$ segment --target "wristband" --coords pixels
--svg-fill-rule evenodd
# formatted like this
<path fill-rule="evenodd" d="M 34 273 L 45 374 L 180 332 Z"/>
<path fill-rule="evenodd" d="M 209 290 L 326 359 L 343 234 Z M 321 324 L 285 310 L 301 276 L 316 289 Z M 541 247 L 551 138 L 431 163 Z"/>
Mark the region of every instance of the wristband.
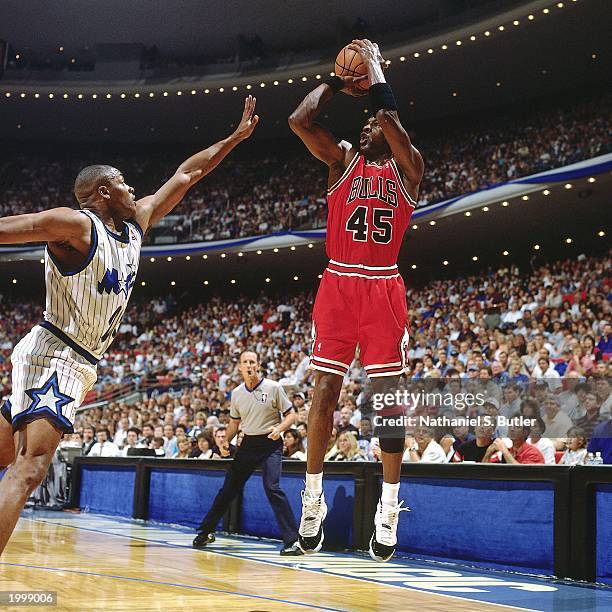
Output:
<path fill-rule="evenodd" d="M 391 88 L 388 83 L 374 83 L 369 88 L 369 94 L 372 113 L 374 116 L 380 109 L 393 110 L 397 110 L 396 102 Z"/>
<path fill-rule="evenodd" d="M 333 76 L 328 78 L 323 82 L 327 85 L 332 89 L 333 94 L 338 93 L 344 86 L 344 81 L 338 76 Z"/>

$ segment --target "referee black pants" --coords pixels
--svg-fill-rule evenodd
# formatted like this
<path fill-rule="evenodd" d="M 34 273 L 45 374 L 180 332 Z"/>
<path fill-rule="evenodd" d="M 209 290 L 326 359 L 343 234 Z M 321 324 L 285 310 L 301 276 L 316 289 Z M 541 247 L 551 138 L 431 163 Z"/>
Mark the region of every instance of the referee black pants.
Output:
<path fill-rule="evenodd" d="M 298 533 L 295 519 L 287 498 L 279 484 L 282 462 L 282 440 L 272 440 L 264 436 L 245 436 L 226 474 L 223 486 L 216 496 L 211 508 L 198 527 L 199 532 L 210 533 L 214 531 L 220 519 L 226 511 L 232 501 L 243 489 L 246 482 L 257 467 L 262 466 L 264 490 L 276 517 L 284 544 L 288 545 L 298 540 Z"/>

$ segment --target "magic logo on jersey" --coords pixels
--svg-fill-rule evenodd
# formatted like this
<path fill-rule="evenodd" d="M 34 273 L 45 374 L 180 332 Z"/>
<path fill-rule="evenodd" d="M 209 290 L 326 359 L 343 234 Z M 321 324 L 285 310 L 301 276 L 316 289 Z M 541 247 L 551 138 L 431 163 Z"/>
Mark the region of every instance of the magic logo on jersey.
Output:
<path fill-rule="evenodd" d="M 98 282 L 98 292 L 102 294 L 107 293 L 113 293 L 117 296 L 122 290 L 127 298 L 130 290 L 134 285 L 136 274 L 135 272 L 130 272 L 124 279 L 119 277 L 119 272 L 114 267 L 112 271 L 107 269 L 101 281 Z"/>
<path fill-rule="evenodd" d="M 373 177 L 367 177 L 357 176 L 353 178 L 347 204 L 351 203 L 357 199 L 363 200 L 372 199 L 377 199 L 394 207 L 398 207 L 397 190 L 397 185 L 395 180 L 380 176 L 376 177 L 376 183 Z"/>

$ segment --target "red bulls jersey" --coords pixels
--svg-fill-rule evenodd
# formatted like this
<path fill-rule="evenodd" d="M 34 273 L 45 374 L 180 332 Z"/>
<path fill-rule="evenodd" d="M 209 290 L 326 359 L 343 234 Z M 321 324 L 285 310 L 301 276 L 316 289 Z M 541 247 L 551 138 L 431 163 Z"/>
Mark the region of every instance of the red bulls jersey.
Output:
<path fill-rule="evenodd" d="M 401 244 L 415 206 L 401 179 L 399 170 L 393 158 L 380 166 L 366 160 L 364 156 L 357 153 L 342 176 L 328 191 L 328 209 L 326 251 L 330 260 L 346 264 L 359 264 L 363 266 L 384 267 L 396 265 Z"/>

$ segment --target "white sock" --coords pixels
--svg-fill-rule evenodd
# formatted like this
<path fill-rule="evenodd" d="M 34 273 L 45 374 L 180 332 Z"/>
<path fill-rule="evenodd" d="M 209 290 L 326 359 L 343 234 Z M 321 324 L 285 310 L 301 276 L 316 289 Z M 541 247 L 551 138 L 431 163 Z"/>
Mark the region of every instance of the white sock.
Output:
<path fill-rule="evenodd" d="M 381 499 L 382 503 L 390 506 L 394 506 L 398 504 L 398 498 L 400 483 L 390 484 L 392 483 L 383 482 L 382 487 L 382 492 Z"/>
<path fill-rule="evenodd" d="M 315 474 L 306 473 L 306 491 L 315 496 L 319 496 L 322 492 L 322 484 L 323 472 Z"/>

